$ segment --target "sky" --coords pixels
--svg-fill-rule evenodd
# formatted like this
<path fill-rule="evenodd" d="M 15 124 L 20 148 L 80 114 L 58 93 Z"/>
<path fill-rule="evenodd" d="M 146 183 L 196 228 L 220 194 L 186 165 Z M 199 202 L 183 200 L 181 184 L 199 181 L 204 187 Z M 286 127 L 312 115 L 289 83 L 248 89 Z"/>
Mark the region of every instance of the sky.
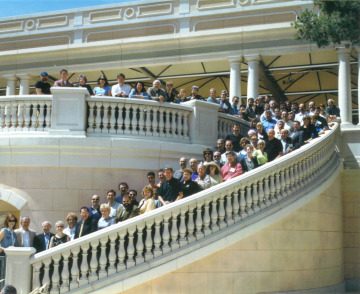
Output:
<path fill-rule="evenodd" d="M 93 6 L 100 5 L 119 3 L 126 2 L 132 2 L 137 0 L 0 0 L 0 18 L 7 17 L 44 12 L 60 10 Z"/>

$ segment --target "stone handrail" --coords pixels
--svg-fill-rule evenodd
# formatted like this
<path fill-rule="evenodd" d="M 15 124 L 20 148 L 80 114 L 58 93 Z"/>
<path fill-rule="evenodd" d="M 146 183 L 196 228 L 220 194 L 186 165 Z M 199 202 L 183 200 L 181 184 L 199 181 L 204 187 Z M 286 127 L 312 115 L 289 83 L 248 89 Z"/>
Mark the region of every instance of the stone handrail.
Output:
<path fill-rule="evenodd" d="M 201 101 L 190 101 L 182 104 L 162 103 L 156 101 L 139 99 L 89 96 L 87 90 L 83 88 L 51 88 L 53 95 L 38 95 L 8 96 L 0 99 L 0 136 L 35 134 L 35 131 L 43 136 L 50 134 L 60 136 L 76 136 L 80 135 L 84 136 L 129 137 L 133 138 L 158 140 L 209 146 L 213 146 L 218 138 L 225 138 L 227 134 L 232 133 L 232 125 L 236 122 L 241 125 L 241 132 L 244 136 L 249 128 L 249 123 L 239 118 L 218 112 L 219 105 Z"/>
<path fill-rule="evenodd" d="M 145 271 L 151 267 L 171 260 L 171 253 L 176 258 L 180 252 L 201 239 L 206 238 L 240 222 L 249 222 L 254 219 L 258 220 L 267 215 L 271 209 L 280 209 L 307 193 L 312 186 L 320 184 L 333 170 L 340 163 L 335 146 L 340 127 L 336 122 L 334 127 L 319 138 L 312 141 L 301 148 L 272 162 L 219 185 L 215 186 L 182 200 L 75 240 L 35 255 L 22 264 L 30 264 L 22 268 L 32 279 L 31 288 L 23 290 L 28 291 L 50 282 L 52 293 L 64 293 L 74 291 L 87 292 L 104 286 L 105 278 L 116 277 L 123 277 L 131 267 L 137 266 L 137 272 Z"/>
<path fill-rule="evenodd" d="M 44 131 L 48 131 L 51 126 L 51 115 L 52 99 L 51 95 L 43 95 L 39 96 L 29 95 L 24 96 L 8 96 L 5 98 L 0 98 L 0 132 L 30 132 L 34 131 L 39 132 Z"/>

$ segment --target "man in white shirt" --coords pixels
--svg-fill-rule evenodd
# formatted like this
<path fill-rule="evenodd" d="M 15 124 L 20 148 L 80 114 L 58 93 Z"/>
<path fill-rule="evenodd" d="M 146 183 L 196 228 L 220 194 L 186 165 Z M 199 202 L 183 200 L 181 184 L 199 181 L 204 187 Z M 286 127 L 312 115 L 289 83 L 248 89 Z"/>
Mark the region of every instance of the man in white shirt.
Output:
<path fill-rule="evenodd" d="M 302 126 L 303 124 L 303 118 L 305 115 L 309 115 L 309 114 L 306 110 L 305 104 L 300 104 L 299 107 L 299 114 L 298 112 L 295 116 L 295 120 L 300 121 L 301 123 Z"/>
<path fill-rule="evenodd" d="M 115 217 L 117 213 L 117 212 L 123 205 L 115 201 L 116 193 L 114 190 L 109 190 L 107 193 L 107 195 L 108 203 L 107 203 L 110 207 L 110 217 Z"/>
<path fill-rule="evenodd" d="M 125 75 L 122 73 L 121 73 L 117 75 L 118 83 L 118 84 L 112 86 L 112 88 L 111 92 L 113 97 L 121 97 L 125 98 L 128 97 L 131 90 L 131 88 L 129 85 L 125 84 Z"/>
<path fill-rule="evenodd" d="M 21 225 L 22 227 L 16 230 L 15 231 L 16 236 L 18 245 L 20 247 L 33 247 L 33 241 L 37 233 L 33 230 L 29 229 L 30 222 L 30 218 L 26 216 L 25 216 L 21 218 Z"/>

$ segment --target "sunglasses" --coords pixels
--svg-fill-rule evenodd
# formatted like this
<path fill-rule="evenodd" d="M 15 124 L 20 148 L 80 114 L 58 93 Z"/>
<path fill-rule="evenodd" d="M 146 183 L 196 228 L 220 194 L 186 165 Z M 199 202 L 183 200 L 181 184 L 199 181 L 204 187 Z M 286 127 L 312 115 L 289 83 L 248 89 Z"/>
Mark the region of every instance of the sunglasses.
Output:
<path fill-rule="evenodd" d="M 8 222 L 16 222 L 16 220 L 8 220 Z"/>
<path fill-rule="evenodd" d="M 205 155 L 211 155 L 211 153 L 205 153 Z"/>
<path fill-rule="evenodd" d="M 101 199 L 98 198 L 96 199 L 91 199 L 94 201 L 99 201 Z"/>

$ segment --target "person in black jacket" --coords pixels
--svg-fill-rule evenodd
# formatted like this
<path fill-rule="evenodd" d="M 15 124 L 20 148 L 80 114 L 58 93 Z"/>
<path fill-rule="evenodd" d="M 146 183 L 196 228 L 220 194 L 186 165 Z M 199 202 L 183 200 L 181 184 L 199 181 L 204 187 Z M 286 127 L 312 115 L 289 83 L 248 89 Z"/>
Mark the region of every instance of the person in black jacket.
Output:
<path fill-rule="evenodd" d="M 44 221 L 42 224 L 43 233 L 36 235 L 33 242 L 35 248 L 37 253 L 44 251 L 48 249 L 49 249 L 50 240 L 54 235 L 54 234 L 50 232 L 52 226 L 50 222 L 48 221 Z"/>
<path fill-rule="evenodd" d="M 256 158 L 252 156 L 254 150 L 252 145 L 249 144 L 245 146 L 246 152 L 246 157 L 242 158 L 241 163 L 240 161 L 242 168 L 243 172 L 247 172 L 252 170 L 258 167 L 258 162 Z"/>
<path fill-rule="evenodd" d="M 183 198 L 190 196 L 200 191 L 201 191 L 201 189 L 197 183 L 191 180 L 192 169 L 186 168 L 183 171 L 184 182 L 183 180 L 181 183 L 181 184 L 183 191 Z"/>
<path fill-rule="evenodd" d="M 78 222 L 77 221 L 75 232 L 75 239 L 84 236 L 93 232 L 97 231 L 97 221 L 94 221 L 92 216 L 89 216 L 89 211 L 88 207 L 84 206 L 80 208 L 80 214 L 82 219 Z"/>
<path fill-rule="evenodd" d="M 304 125 L 303 126 L 301 129 L 304 133 L 304 142 L 307 143 L 316 138 L 319 136 L 315 126 L 311 124 L 310 117 L 311 116 L 305 115 L 303 118 Z"/>
<path fill-rule="evenodd" d="M 294 126 L 294 131 L 290 133 L 289 137 L 291 138 L 293 146 L 293 150 L 295 150 L 299 148 L 303 145 L 304 145 L 304 133 L 300 128 L 300 122 L 298 121 L 294 121 L 293 128 Z"/>

